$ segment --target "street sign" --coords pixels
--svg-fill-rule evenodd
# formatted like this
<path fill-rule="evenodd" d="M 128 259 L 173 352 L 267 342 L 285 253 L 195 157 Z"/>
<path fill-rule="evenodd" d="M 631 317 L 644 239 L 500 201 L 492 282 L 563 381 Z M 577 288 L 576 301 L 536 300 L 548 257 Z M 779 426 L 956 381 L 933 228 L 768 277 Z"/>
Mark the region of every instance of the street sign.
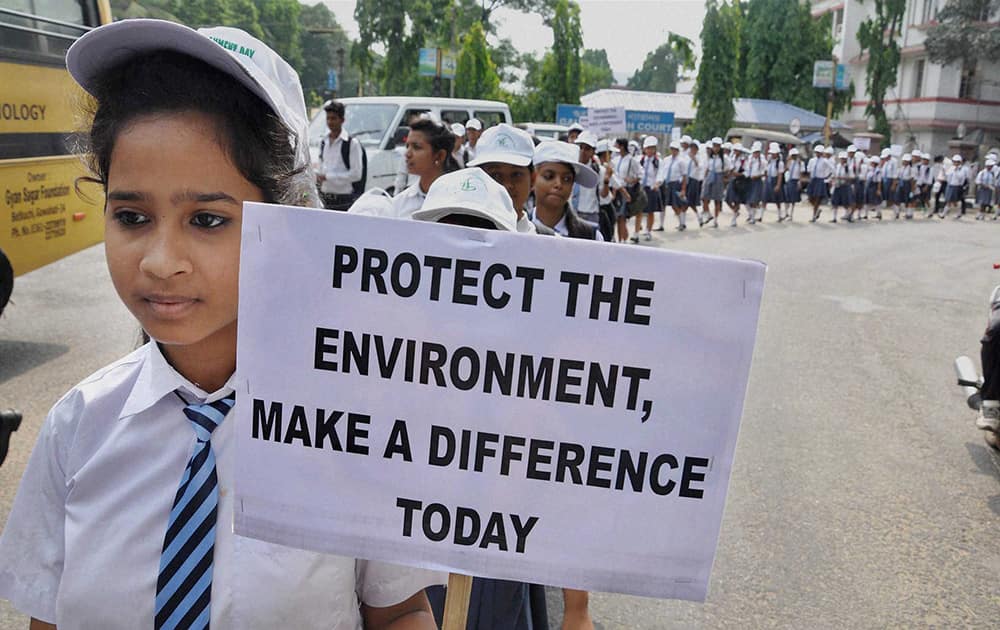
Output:
<path fill-rule="evenodd" d="M 837 64 L 836 69 L 836 74 L 834 84 L 834 88 L 837 90 L 846 90 L 849 86 L 849 79 L 846 66 L 845 64 Z"/>
<path fill-rule="evenodd" d="M 625 110 L 625 133 L 635 133 L 658 134 L 669 137 L 674 127 L 674 113 L 636 110 Z M 567 126 L 577 122 L 600 136 L 603 132 L 593 129 L 594 119 L 589 113 L 607 111 L 603 108 L 591 109 L 577 105 L 557 104 L 556 124 Z M 619 132 L 606 132 L 610 133 L 621 133 Z"/>
<path fill-rule="evenodd" d="M 418 76 L 434 77 L 436 76 L 449 79 L 454 79 L 457 62 L 457 57 L 452 51 L 438 48 L 421 48 L 419 52 L 418 63 Z"/>
<path fill-rule="evenodd" d="M 327 76 L 326 89 L 330 91 L 338 91 L 338 78 L 336 70 L 332 69 L 328 69 Z"/>
<path fill-rule="evenodd" d="M 816 88 L 829 88 L 833 86 L 834 74 L 834 62 L 826 60 L 822 60 L 814 62 L 812 86 Z"/>

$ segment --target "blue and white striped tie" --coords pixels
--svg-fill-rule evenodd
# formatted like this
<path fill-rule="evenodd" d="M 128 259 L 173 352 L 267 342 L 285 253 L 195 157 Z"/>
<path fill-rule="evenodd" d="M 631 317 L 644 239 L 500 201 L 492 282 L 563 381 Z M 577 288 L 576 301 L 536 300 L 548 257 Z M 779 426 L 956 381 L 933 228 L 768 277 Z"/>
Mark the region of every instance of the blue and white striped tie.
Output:
<path fill-rule="evenodd" d="M 231 394 L 225 398 L 206 404 L 189 404 L 183 409 L 196 433 L 197 440 L 184 472 L 172 506 L 161 554 L 155 604 L 155 630 L 200 629 L 209 628 L 213 557 L 218 499 L 218 487 L 215 459 L 210 440 L 212 431 L 221 423 L 234 404 L 235 395 Z"/>

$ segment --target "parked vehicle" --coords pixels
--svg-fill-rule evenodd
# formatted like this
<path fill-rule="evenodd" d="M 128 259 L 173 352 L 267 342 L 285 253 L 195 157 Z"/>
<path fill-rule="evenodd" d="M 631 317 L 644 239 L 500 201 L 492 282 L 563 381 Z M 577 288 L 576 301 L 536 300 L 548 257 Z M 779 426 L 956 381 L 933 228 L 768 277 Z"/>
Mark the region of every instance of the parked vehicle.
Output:
<path fill-rule="evenodd" d="M 567 126 L 550 123 L 543 123 L 525 122 L 523 123 L 517 123 L 516 126 L 527 131 L 536 138 L 540 140 L 558 140 L 561 136 L 565 136 L 569 129 Z"/>
<path fill-rule="evenodd" d="M 374 97 L 356 97 L 339 99 L 345 106 L 345 130 L 362 143 L 367 154 L 368 168 L 367 189 L 378 188 L 393 192 L 409 122 L 420 114 L 427 114 L 446 123 L 464 123 L 473 117 L 479 119 L 485 128 L 502 122 L 511 123 L 511 117 L 508 105 L 498 101 L 425 97 L 378 96 Z M 308 132 L 310 152 L 314 166 L 318 165 L 320 142 L 327 131 L 325 113 L 321 108 L 311 121 Z"/>
<path fill-rule="evenodd" d="M 984 376 L 987 372 L 987 366 L 982 366 L 983 372 L 978 371 L 974 361 L 967 356 L 960 356 L 955 359 L 954 364 L 957 377 L 957 384 L 963 388 L 968 407 L 976 411 L 982 410 L 983 396 Z M 990 308 L 988 324 L 988 332 L 995 330 L 1000 326 L 1000 285 L 993 289 L 989 302 Z M 1000 473 L 1000 433 L 994 430 L 983 430 L 984 439 L 991 448 L 992 461 Z M 983 421 L 983 415 L 990 416 L 980 411 L 980 419 L 977 423 L 977 428 L 986 429 L 987 424 L 980 425 L 979 422 Z M 989 372 L 992 378 L 993 371 L 1000 367 L 992 364 Z M 1000 343 L 998 338 L 995 342 Z"/>

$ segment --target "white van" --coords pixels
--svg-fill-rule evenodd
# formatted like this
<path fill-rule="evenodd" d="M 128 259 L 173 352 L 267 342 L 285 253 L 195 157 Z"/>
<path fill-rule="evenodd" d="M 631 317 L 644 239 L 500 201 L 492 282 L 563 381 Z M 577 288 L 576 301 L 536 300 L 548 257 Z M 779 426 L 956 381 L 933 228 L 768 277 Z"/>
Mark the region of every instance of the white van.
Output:
<path fill-rule="evenodd" d="M 378 187 L 393 192 L 395 178 L 400 166 L 401 153 L 394 150 L 403 143 L 408 129 L 406 125 L 414 116 L 428 112 L 435 118 L 447 123 L 464 123 L 472 117 L 478 118 L 483 124 L 484 129 L 502 122 L 511 123 L 511 117 L 508 104 L 497 101 L 424 97 L 374 96 L 344 98 L 338 100 L 345 105 L 345 127 L 351 136 L 358 138 L 366 150 L 368 163 L 368 174 L 366 188 Z M 318 165 L 320 142 L 327 132 L 325 111 L 321 108 L 311 121 L 308 132 L 310 152 L 314 166 Z"/>

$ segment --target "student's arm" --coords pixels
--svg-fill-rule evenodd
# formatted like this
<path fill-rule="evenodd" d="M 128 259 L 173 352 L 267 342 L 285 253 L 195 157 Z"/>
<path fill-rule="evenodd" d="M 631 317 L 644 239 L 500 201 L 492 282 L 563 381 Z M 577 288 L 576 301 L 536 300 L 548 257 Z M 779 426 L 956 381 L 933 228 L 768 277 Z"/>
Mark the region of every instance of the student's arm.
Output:
<path fill-rule="evenodd" d="M 437 630 L 437 626 L 429 603 L 422 589 L 403 602 L 387 607 L 381 608 L 371 607 L 366 604 L 362 605 L 361 610 L 365 630 Z M 34 626 L 29 630 L 35 630 Z"/>
<path fill-rule="evenodd" d="M 34 618 L 31 618 L 29 626 L 29 630 L 56 630 L 56 625 L 47 623 Z"/>
<path fill-rule="evenodd" d="M 564 613 L 562 630 L 594 630 L 594 626 L 589 613 L 589 592 L 570 589 L 563 589 L 564 605 Z"/>

